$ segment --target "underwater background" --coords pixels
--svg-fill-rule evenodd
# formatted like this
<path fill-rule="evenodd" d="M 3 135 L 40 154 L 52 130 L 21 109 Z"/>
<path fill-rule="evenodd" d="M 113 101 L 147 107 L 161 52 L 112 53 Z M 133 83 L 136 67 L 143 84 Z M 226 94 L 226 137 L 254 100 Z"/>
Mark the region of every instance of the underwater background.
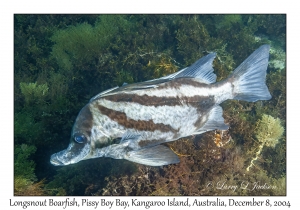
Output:
<path fill-rule="evenodd" d="M 286 15 L 232 15 L 49 15 L 33 15 L 15 14 L 14 19 L 14 195 L 158 195 L 286 195 Z M 270 58 L 267 74 L 267 85 L 272 96 L 272 100 L 253 103 L 231 100 L 222 103 L 225 121 L 230 127 L 228 131 L 213 131 L 183 139 L 167 144 L 180 158 L 180 163 L 161 167 L 150 167 L 123 160 L 101 158 L 83 161 L 73 165 L 57 167 L 50 164 L 50 155 L 68 147 L 72 126 L 81 108 L 88 103 L 89 99 L 100 92 L 124 83 L 135 83 L 165 76 L 188 66 L 210 52 L 218 52 L 213 64 L 218 81 L 225 78 L 245 59 L 256 49 L 263 44 L 270 44 Z M 240 186 L 235 189 L 231 186 Z"/>

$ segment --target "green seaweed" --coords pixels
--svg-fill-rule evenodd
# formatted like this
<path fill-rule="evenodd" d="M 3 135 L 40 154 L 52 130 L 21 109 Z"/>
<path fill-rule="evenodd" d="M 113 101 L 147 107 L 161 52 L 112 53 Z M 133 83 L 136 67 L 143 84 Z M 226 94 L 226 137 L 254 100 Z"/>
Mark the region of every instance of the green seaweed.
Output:
<path fill-rule="evenodd" d="M 253 157 L 249 165 L 246 170 L 249 171 L 252 166 L 254 166 L 254 162 L 258 159 L 260 154 L 261 154 L 264 147 L 271 147 L 276 148 L 274 147 L 278 144 L 278 140 L 282 137 L 284 130 L 284 129 L 279 118 L 276 118 L 276 119 L 269 115 L 264 114 L 259 122 L 257 126 L 256 134 L 256 138 L 257 138 L 259 143 L 258 150 L 256 153 L 255 157 Z"/>
<path fill-rule="evenodd" d="M 14 168 L 15 176 L 21 176 L 26 179 L 34 181 L 36 180 L 36 175 L 35 177 L 34 170 L 35 164 L 33 160 L 29 160 L 28 158 L 37 151 L 35 146 L 29 146 L 25 144 L 21 144 L 23 145 L 16 145 L 15 148 L 15 155 Z"/>
<path fill-rule="evenodd" d="M 34 172 L 35 170 L 35 162 L 29 157 L 32 156 L 36 151 L 36 147 L 34 146 L 29 146 L 25 144 L 21 144 L 23 145 L 15 145 L 14 162 L 14 195 L 35 195 L 37 196 L 46 195 L 46 194 L 43 189 L 45 179 L 37 182 L 37 178 Z"/>
<path fill-rule="evenodd" d="M 49 88 L 47 84 L 36 85 L 38 84 L 36 83 L 25 83 L 21 82 L 20 85 L 21 92 L 23 95 L 25 99 L 25 103 L 28 105 L 33 102 L 40 103 L 43 99 L 48 93 Z"/>
<path fill-rule="evenodd" d="M 247 167 L 256 155 L 260 142 L 256 137 L 258 126 L 257 121 L 267 114 L 280 119 L 284 129 L 286 125 L 286 69 L 285 65 L 286 15 L 242 15 L 238 14 L 222 15 L 28 15 L 16 14 L 14 20 L 14 132 L 15 154 L 15 195 L 22 195 L 197 195 L 285 195 L 286 165 L 286 139 L 285 134 L 275 147 L 264 147 L 253 167 L 247 172 Z M 265 43 L 271 44 L 270 61 L 267 77 L 267 85 L 272 96 L 272 100 L 253 103 L 238 101 L 227 101 L 222 104 L 225 120 L 230 126 L 229 132 L 220 139 L 220 131 L 212 131 L 199 136 L 187 138 L 168 144 L 180 157 L 181 163 L 157 168 L 144 166 L 121 160 L 100 159 L 83 161 L 77 164 L 58 169 L 49 164 L 50 155 L 67 147 L 74 121 L 80 109 L 88 102 L 91 97 L 106 89 L 125 83 L 139 82 L 164 76 L 186 67 L 210 52 L 218 52 L 213 64 L 218 81 L 225 79 L 254 49 Z M 258 181 L 277 186 L 276 189 L 250 191 L 241 189 L 234 191 L 208 188 L 207 183 L 216 183 L 223 180 L 230 185 L 240 185 L 242 181 L 253 183 Z M 23 146 L 24 152 L 20 147 L 27 144 L 28 150 Z M 23 174 L 26 166 L 28 174 Z"/>
<path fill-rule="evenodd" d="M 243 23 L 242 19 L 242 15 L 234 14 L 230 14 L 228 15 L 218 15 L 214 16 L 214 20 L 217 24 L 216 23 L 216 28 L 219 30 L 226 28 L 232 28 L 234 24 L 237 24 L 242 25 Z"/>
<path fill-rule="evenodd" d="M 105 52 L 110 45 L 114 38 L 117 33 L 124 33 L 128 30 L 130 30 L 129 22 L 125 19 L 123 15 L 100 15 L 93 27 L 91 24 L 86 23 L 82 23 L 75 26 L 71 26 L 67 28 L 62 30 L 58 30 L 51 38 L 54 43 L 52 50 L 52 55 L 57 61 L 61 69 L 66 70 L 71 70 L 74 65 L 78 65 L 83 66 L 84 64 L 91 63 L 101 55 L 101 53 Z"/>
<path fill-rule="evenodd" d="M 23 142 L 29 143 L 31 144 L 37 141 L 38 141 L 41 136 L 41 132 L 43 128 L 43 124 L 39 121 L 35 120 L 31 113 L 22 111 L 24 112 L 19 112 L 15 114 L 14 119 L 14 136 L 16 140 L 15 141 L 16 143 Z"/>
<path fill-rule="evenodd" d="M 269 115 L 263 115 L 261 120 L 258 125 L 258 128 L 256 132 L 256 136 L 259 142 L 269 147 L 273 147 L 273 148 L 278 144 L 278 140 L 282 137 L 284 130 L 283 126 L 281 124 L 281 120 L 278 118 L 276 118 L 276 119 Z"/>

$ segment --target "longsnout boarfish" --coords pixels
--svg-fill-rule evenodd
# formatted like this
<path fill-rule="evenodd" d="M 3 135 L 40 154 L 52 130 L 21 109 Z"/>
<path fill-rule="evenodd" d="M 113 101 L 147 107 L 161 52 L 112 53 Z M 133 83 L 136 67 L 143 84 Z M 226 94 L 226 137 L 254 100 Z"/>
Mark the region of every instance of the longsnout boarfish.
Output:
<path fill-rule="evenodd" d="M 222 117 L 223 111 L 220 105 L 223 101 L 230 99 L 252 102 L 260 100 L 269 100 L 271 96 L 265 82 L 269 56 L 269 45 L 263 45 L 256 50 L 243 62 L 224 80 L 216 83 L 216 76 L 213 72 L 213 63 L 216 53 L 210 53 L 197 61 L 192 65 L 168 76 L 148 81 L 116 87 L 102 92 L 95 96 L 81 109 L 73 126 L 71 134 L 71 139 L 68 148 L 52 155 L 50 162 L 54 165 L 59 166 L 77 163 L 82 160 L 101 157 L 108 157 L 118 159 L 123 159 L 150 166 L 159 166 L 178 163 L 179 159 L 177 155 L 163 143 L 175 141 L 181 138 L 202 133 L 216 129 L 225 130 L 229 128 Z"/>

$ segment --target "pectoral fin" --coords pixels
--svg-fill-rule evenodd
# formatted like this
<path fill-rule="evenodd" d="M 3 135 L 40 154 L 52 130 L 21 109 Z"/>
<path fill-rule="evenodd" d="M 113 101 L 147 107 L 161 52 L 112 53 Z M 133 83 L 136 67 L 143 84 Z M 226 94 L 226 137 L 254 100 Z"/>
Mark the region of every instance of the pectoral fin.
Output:
<path fill-rule="evenodd" d="M 125 132 L 127 133 L 124 133 L 120 142 L 120 143 L 129 148 L 133 150 L 137 150 L 141 148 L 140 147 L 138 144 L 141 136 L 140 135 L 140 134 L 129 132 Z"/>
<path fill-rule="evenodd" d="M 121 142 L 130 141 L 136 141 L 140 138 L 140 134 L 129 132 L 127 132 L 123 134 L 122 137 Z"/>
<path fill-rule="evenodd" d="M 153 166 L 159 166 L 171 164 L 179 163 L 180 161 L 177 155 L 167 147 L 162 145 L 157 145 L 157 146 L 145 148 L 135 151 L 129 151 L 125 157 L 124 158 L 130 161 L 146 165 Z"/>

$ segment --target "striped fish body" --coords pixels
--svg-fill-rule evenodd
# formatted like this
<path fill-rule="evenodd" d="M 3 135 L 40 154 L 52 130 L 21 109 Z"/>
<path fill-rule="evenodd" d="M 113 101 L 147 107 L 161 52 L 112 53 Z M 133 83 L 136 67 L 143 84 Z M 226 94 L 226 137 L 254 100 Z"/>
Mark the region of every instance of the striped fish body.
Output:
<path fill-rule="evenodd" d="M 222 116 L 222 108 L 218 105 L 227 99 L 236 99 L 248 101 L 267 100 L 271 97 L 265 82 L 269 53 L 269 45 L 263 45 L 245 60 L 226 80 L 216 83 L 216 76 L 213 72 L 212 62 L 216 54 L 212 53 L 202 58 L 191 66 L 171 75 L 154 80 L 114 88 L 103 92 L 92 98 L 88 104 L 80 111 L 72 130 L 70 145 L 67 149 L 52 155 L 50 162 L 55 165 L 65 165 L 75 163 L 85 159 L 101 157 L 109 157 L 119 159 L 125 159 L 142 164 L 154 166 L 160 166 L 179 162 L 179 158 L 168 148 L 160 144 L 189 136 L 216 129 L 224 130 L 228 129 Z"/>
<path fill-rule="evenodd" d="M 136 144 L 137 147 L 154 145 L 175 140 L 192 134 L 199 133 L 209 116 L 210 111 L 217 106 L 219 101 L 224 99 L 224 85 L 208 85 L 197 81 L 193 78 L 179 78 L 171 81 L 160 84 L 155 88 L 118 93 L 102 97 L 92 102 L 88 105 L 89 109 L 92 113 L 95 127 L 102 127 L 104 133 L 111 138 L 115 138 L 122 137 L 125 132 L 140 135 L 139 140 Z M 227 98 L 232 96 L 227 94 Z"/>

